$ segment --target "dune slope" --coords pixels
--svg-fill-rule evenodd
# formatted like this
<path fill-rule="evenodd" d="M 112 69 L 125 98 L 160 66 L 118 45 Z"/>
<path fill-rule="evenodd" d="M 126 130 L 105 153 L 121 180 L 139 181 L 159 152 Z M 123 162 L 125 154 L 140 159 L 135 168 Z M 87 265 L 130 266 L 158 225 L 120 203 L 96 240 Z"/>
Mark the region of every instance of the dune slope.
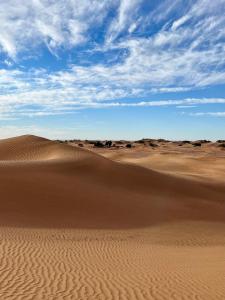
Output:
<path fill-rule="evenodd" d="M 176 177 L 161 173 L 142 167 L 114 162 L 90 151 L 62 144 L 33 136 L 24 136 L 0 141 L 0 300 L 34 300 L 109 299 L 118 300 L 135 299 L 139 300 L 192 299 L 225 299 L 224 279 L 225 275 L 225 189 L 222 183 L 214 184 Z"/>
<path fill-rule="evenodd" d="M 0 210 L 0 225 L 54 227 L 112 228 L 147 226 L 159 222 L 181 220 L 209 220 L 223 221 L 225 217 L 224 187 L 197 183 L 193 181 L 174 177 L 136 166 L 121 164 L 112 161 L 87 150 L 73 147 L 33 136 L 24 136 L 0 141 L 0 187 L 1 191 Z"/>

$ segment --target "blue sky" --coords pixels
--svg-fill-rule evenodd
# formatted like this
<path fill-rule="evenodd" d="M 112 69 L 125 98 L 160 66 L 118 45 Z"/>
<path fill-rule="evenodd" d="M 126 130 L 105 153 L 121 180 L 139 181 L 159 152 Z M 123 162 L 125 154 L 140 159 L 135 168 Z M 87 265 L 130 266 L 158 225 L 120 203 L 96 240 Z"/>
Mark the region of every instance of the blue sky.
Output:
<path fill-rule="evenodd" d="M 159 137 L 173 139 L 196 139 L 203 138 L 214 139 L 225 138 L 225 0 L 103 0 L 33 0 L 29 1 L 17 0 L 1 0 L 0 12 L 0 138 L 29 133 L 53 138 L 134 139 L 145 137 Z"/>

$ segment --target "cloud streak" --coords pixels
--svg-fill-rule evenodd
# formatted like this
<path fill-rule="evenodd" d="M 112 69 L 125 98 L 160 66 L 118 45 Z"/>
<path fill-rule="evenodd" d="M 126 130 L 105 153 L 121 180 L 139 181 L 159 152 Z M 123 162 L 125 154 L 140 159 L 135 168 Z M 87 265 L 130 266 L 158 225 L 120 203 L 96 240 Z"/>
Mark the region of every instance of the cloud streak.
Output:
<path fill-rule="evenodd" d="M 156 94 L 169 93 L 179 93 L 225 83 L 225 17 L 224 13 L 225 1 L 221 0 L 212 1 L 208 0 L 187 1 L 185 7 L 180 0 L 173 1 L 164 0 L 154 6 L 147 5 L 147 1 L 139 0 L 125 0 L 105 1 L 89 0 L 85 1 L 69 0 L 62 1 L 56 0 L 35 0 L 25 2 L 21 0 L 2 0 L 0 10 L 0 51 L 3 56 L 3 66 L 0 70 L 0 110 L 2 119 L 19 118 L 26 116 L 37 117 L 69 113 L 79 109 L 90 108 L 119 107 L 188 106 L 207 104 L 224 104 L 224 99 L 215 98 L 147 101 L 141 101 Z M 54 57 L 56 67 L 62 56 L 66 56 L 64 64 L 58 69 L 29 65 L 27 61 L 40 61 L 46 51 Z M 36 106 L 30 112 L 25 108 L 30 105 Z M 100 62 L 97 58 L 99 54 L 102 58 Z"/>
<path fill-rule="evenodd" d="M 1 26 L 0 33 L 0 44 L 3 51 L 8 54 L 8 56 L 14 59 L 16 58 L 18 54 L 29 49 L 38 47 L 43 44 L 50 50 L 54 52 L 60 47 L 70 48 L 77 45 L 85 42 L 88 30 L 94 24 L 96 27 L 101 22 L 107 12 L 108 8 L 111 4 L 106 1 L 89 0 L 85 1 L 65 0 L 66 1 L 48 0 L 35 0 L 31 1 L 13 0 L 1 0 L 0 17 Z"/>
<path fill-rule="evenodd" d="M 205 116 L 220 117 L 225 117 L 225 111 L 221 112 L 202 112 L 190 113 L 191 116 L 197 116 L 195 117 L 201 116 Z"/>
<path fill-rule="evenodd" d="M 192 108 L 198 105 L 217 104 L 225 104 L 225 98 L 191 98 L 175 100 L 165 100 L 145 101 L 133 102 L 103 101 L 91 100 L 82 98 L 82 95 L 74 97 L 74 91 L 69 91 L 72 93 L 64 96 L 64 101 L 60 100 L 63 96 L 59 95 L 60 91 L 55 91 L 49 96 L 49 91 L 39 91 L 31 94 L 25 94 L 18 96 L 0 96 L 0 120 L 10 120 L 19 119 L 25 117 L 41 117 L 63 115 L 76 113 L 81 110 L 86 109 L 103 109 L 107 108 L 146 107 L 152 108 L 155 107 L 167 107 L 188 108 Z M 214 113 L 191 113 L 188 115 L 194 116 L 209 115 L 213 116 Z M 114 96 L 115 100 L 117 98 L 115 94 Z M 18 99 L 24 99 L 19 102 Z M 47 99 L 45 95 L 49 97 Z"/>

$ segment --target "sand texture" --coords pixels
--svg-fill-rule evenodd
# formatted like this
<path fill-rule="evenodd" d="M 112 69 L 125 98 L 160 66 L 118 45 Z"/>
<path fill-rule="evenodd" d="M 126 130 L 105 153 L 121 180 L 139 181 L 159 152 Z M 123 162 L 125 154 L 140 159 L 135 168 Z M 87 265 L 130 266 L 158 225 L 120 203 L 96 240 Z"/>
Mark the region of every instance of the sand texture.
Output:
<path fill-rule="evenodd" d="M 0 141 L 0 299 L 156 299 L 225 299 L 225 185 L 224 180 L 225 170 L 224 157 L 208 147 L 203 154 L 190 149 L 176 151 L 169 146 L 153 151 L 140 148 L 112 151 L 104 149 L 95 152 L 88 149 L 56 142 L 34 136 L 22 136 Z"/>

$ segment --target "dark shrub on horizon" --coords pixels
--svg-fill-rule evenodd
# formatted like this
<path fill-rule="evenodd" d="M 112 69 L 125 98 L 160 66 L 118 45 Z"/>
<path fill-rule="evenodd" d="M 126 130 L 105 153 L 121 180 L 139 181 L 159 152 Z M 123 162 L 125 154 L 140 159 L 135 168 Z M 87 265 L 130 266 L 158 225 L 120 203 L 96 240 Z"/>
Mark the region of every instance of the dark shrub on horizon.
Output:
<path fill-rule="evenodd" d="M 218 140 L 215 142 L 220 143 L 225 143 L 225 140 Z"/>
<path fill-rule="evenodd" d="M 169 142 L 171 142 L 165 139 L 159 138 L 161 139 L 158 139 L 155 141 L 167 143 Z"/>
<path fill-rule="evenodd" d="M 218 145 L 218 147 L 223 148 L 225 149 L 225 143 L 220 143 L 222 144 Z"/>
<path fill-rule="evenodd" d="M 211 143 L 211 141 L 207 140 L 198 140 L 200 141 L 196 141 L 202 144 L 209 143 Z"/>
<path fill-rule="evenodd" d="M 112 141 L 108 140 L 110 141 L 106 141 L 105 144 L 105 146 L 110 148 L 112 145 Z"/>
<path fill-rule="evenodd" d="M 126 145 L 127 148 L 132 148 L 132 144 L 129 143 L 127 144 Z"/>
<path fill-rule="evenodd" d="M 191 144 L 191 142 L 187 140 L 182 141 L 178 142 L 178 146 L 184 146 L 186 144 Z"/>
<path fill-rule="evenodd" d="M 158 145 L 152 142 L 151 143 L 150 141 L 149 146 L 154 147 L 152 148 L 158 147 Z"/>
<path fill-rule="evenodd" d="M 194 142 L 191 144 L 195 147 L 201 147 L 201 143 L 199 142 Z"/>
<path fill-rule="evenodd" d="M 145 142 L 145 140 L 143 138 L 142 140 L 138 140 L 134 142 L 137 143 L 144 144 Z"/>
<path fill-rule="evenodd" d="M 104 147 L 104 145 L 101 141 L 97 141 L 94 143 L 94 147 L 99 147 L 100 148 Z"/>

